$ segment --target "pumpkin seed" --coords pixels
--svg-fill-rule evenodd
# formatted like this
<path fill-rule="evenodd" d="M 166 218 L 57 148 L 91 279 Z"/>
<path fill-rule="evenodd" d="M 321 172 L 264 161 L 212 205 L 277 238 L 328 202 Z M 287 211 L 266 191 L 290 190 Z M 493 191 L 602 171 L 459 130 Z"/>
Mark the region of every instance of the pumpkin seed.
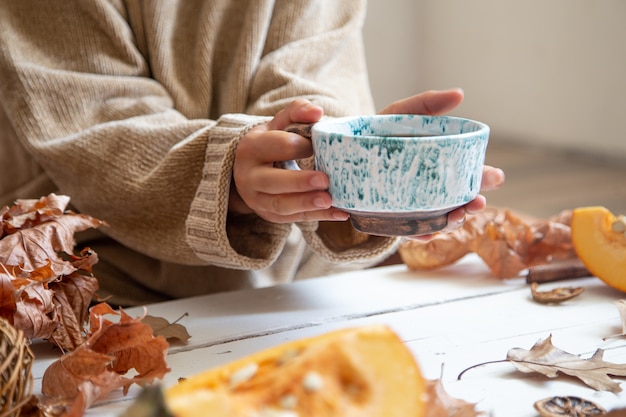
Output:
<path fill-rule="evenodd" d="M 292 409 L 296 408 L 298 402 L 296 396 L 292 394 L 287 394 L 280 398 L 280 403 L 279 401 L 280 406 L 284 409 Z"/>
<path fill-rule="evenodd" d="M 239 369 L 232 374 L 229 380 L 229 384 L 231 388 L 246 382 L 252 378 L 256 373 L 258 369 L 258 365 L 255 363 L 251 363 Z"/>
<path fill-rule="evenodd" d="M 316 372 L 310 371 L 304 376 L 303 381 L 303 385 L 304 389 L 308 392 L 316 392 L 320 391 L 323 387 L 324 382 L 322 377 Z"/>
<path fill-rule="evenodd" d="M 618 215 L 611 225 L 611 229 L 615 232 L 619 233 L 623 233 L 626 238 L 626 216 L 622 215 Z"/>

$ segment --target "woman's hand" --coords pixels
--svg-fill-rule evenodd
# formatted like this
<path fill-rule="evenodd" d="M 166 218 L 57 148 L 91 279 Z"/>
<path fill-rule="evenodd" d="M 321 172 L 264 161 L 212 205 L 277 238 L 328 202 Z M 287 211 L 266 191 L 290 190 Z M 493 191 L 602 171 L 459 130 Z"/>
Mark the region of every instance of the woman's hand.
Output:
<path fill-rule="evenodd" d="M 323 114 L 323 109 L 303 99 L 297 99 L 278 113 L 270 122 L 257 126 L 241 138 L 236 154 L 233 171 L 233 181 L 229 202 L 229 211 L 242 214 L 255 213 L 266 220 L 275 223 L 286 223 L 304 221 L 343 221 L 349 218 L 348 214 L 331 206 L 331 196 L 327 191 L 329 180 L 325 174 L 314 170 L 295 171 L 275 168 L 275 162 L 280 161 L 302 159 L 312 156 L 313 150 L 310 141 L 297 134 L 283 131 L 291 123 L 313 123 L 319 121 Z M 448 112 L 460 104 L 463 99 L 463 91 L 459 89 L 441 91 L 429 91 L 394 102 L 382 110 L 380 114 L 415 114 L 438 115 Z M 485 208 L 486 198 L 480 195 L 466 205 L 451 212 L 448 216 L 447 231 L 463 226 L 466 213 L 475 213 Z M 497 189 L 504 183 L 504 173 L 498 168 L 484 166 L 481 191 Z M 428 239 L 429 235 L 418 238 Z"/>
<path fill-rule="evenodd" d="M 452 89 L 443 91 L 429 91 L 407 98 L 394 102 L 381 111 L 381 114 L 412 114 L 441 115 L 455 108 L 462 102 L 464 94 L 462 90 L 458 89 Z M 445 230 L 451 230 L 459 228 L 463 225 L 465 219 L 465 215 L 478 212 L 484 209 L 486 205 L 486 198 L 482 195 L 478 195 L 475 199 L 464 206 L 457 209 L 449 213 L 448 218 L 448 224 Z M 504 172 L 500 169 L 489 166 L 484 166 L 483 171 L 481 187 L 481 191 L 488 191 L 498 189 L 503 185 L 505 178 Z M 432 235 L 415 236 L 415 238 L 428 240 Z"/>
<path fill-rule="evenodd" d="M 311 141 L 297 134 L 283 131 L 290 123 L 313 123 L 319 121 L 324 113 L 322 108 L 302 99 L 297 99 L 278 113 L 270 122 L 255 127 L 242 137 L 237 148 L 233 171 L 233 182 L 229 202 L 229 211 L 235 213 L 255 213 L 267 221 L 278 223 L 285 223 L 305 221 L 343 221 L 349 218 L 348 214 L 331 206 L 331 197 L 327 190 L 329 183 L 328 177 L 324 173 L 313 170 L 294 171 L 276 168 L 274 164 L 279 161 L 303 159 L 312 156 L 313 152 Z"/>

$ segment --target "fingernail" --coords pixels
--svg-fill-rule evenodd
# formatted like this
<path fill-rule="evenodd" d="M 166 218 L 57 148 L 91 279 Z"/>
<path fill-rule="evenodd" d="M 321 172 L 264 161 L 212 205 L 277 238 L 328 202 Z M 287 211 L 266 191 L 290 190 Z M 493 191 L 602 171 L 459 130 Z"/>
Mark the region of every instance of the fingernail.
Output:
<path fill-rule="evenodd" d="M 316 188 L 317 189 L 326 189 L 328 185 L 327 184 L 324 178 L 318 175 L 316 175 L 312 177 L 310 182 L 312 186 Z"/>
<path fill-rule="evenodd" d="M 330 207 L 330 200 L 323 197 L 318 197 L 313 200 L 314 205 L 319 208 L 325 209 Z"/>
<path fill-rule="evenodd" d="M 495 186 L 495 185 L 499 185 L 504 177 L 504 173 L 505 172 L 500 169 L 495 169 L 492 171 L 488 172 L 487 181 L 489 184 Z"/>
<path fill-rule="evenodd" d="M 335 211 L 337 212 L 333 213 L 333 218 L 337 220 L 342 220 L 344 221 L 348 219 L 349 218 L 349 214 L 345 212 L 339 211 Z"/>

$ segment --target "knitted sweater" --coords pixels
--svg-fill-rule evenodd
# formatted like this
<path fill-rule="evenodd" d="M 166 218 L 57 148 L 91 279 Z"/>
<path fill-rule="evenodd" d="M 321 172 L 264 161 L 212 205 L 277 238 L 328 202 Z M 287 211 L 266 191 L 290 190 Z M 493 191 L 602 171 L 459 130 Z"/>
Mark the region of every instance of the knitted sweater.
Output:
<path fill-rule="evenodd" d="M 105 221 L 109 226 L 81 237 L 80 244 L 91 246 L 101 257 L 93 272 L 108 286 L 107 292 L 120 293 L 125 304 L 252 286 L 269 285 L 300 277 L 326 274 L 336 266 L 363 267 L 382 259 L 396 246 L 396 239 L 360 235 L 345 222 L 324 224 L 313 222 L 294 225 L 272 224 L 256 216 L 229 216 L 227 207 L 234 157 L 239 138 L 255 125 L 264 122 L 298 96 L 306 98 L 323 107 L 327 116 L 371 113 L 373 109 L 367 79 L 361 33 L 365 9 L 363 0 L 169 0 L 165 1 L 133 0 L 90 1 L 68 0 L 2 0 L 0 6 L 0 204 L 10 204 L 17 198 L 37 198 L 52 191 L 68 195 L 76 209 Z"/>

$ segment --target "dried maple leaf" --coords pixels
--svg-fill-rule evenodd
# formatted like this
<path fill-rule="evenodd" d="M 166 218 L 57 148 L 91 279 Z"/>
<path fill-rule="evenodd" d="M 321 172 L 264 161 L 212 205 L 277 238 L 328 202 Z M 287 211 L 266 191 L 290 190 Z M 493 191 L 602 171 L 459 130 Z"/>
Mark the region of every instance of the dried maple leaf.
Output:
<path fill-rule="evenodd" d="M 438 268 L 453 263 L 468 253 L 476 253 L 487 265 L 495 276 L 502 278 L 517 277 L 521 271 L 532 266 L 545 264 L 557 260 L 577 258 L 571 240 L 569 223 L 571 218 L 571 211 L 564 211 L 546 220 L 530 221 L 514 214 L 510 210 L 490 208 L 480 213 L 469 215 L 462 228 L 446 233 L 437 234 L 429 241 L 408 240 L 402 243 L 399 248 L 400 256 L 409 268 L 415 270 L 424 270 Z"/>
<path fill-rule="evenodd" d="M 153 335 L 151 327 L 142 322 L 142 318 L 133 319 L 120 308 L 119 313 L 114 311 L 107 303 L 100 303 L 90 309 L 90 321 L 91 335 L 86 343 L 92 350 L 114 356 L 115 360 L 111 365 L 111 369 L 119 373 L 124 373 L 133 368 L 139 373 L 132 380 L 138 383 L 150 382 L 155 378 L 160 378 L 169 371 L 166 364 L 165 357 L 169 346 L 165 338 Z M 118 314 L 120 318 L 119 323 L 113 323 L 103 317 L 108 314 Z"/>
<path fill-rule="evenodd" d="M 425 417 L 477 417 L 485 414 L 476 410 L 475 404 L 450 396 L 445 389 L 440 379 L 436 380 L 426 380 L 426 394 L 428 398 L 428 406 L 426 410 Z"/>
<path fill-rule="evenodd" d="M 186 328 L 177 322 L 181 319 L 180 318 L 173 323 L 170 323 L 164 318 L 147 315 L 141 320 L 151 327 L 155 336 L 159 335 L 168 340 L 175 339 L 185 342 L 189 340 L 190 336 Z M 183 317 L 187 315 L 186 313 Z"/>
<path fill-rule="evenodd" d="M 86 342 L 72 352 L 62 357 L 47 368 L 42 379 L 42 393 L 46 396 L 44 404 L 63 404 L 69 416 L 79 416 L 96 401 L 105 397 L 113 391 L 122 388 L 125 395 L 129 386 L 135 383 L 142 385 L 151 383 L 154 379 L 161 378 L 169 371 L 165 359 L 168 347 L 167 341 L 162 337 L 154 337 L 149 326 L 141 322 L 141 318 L 131 318 L 122 310 L 117 312 L 104 302 L 90 308 L 90 334 Z M 104 318 L 105 314 L 119 316 L 119 322 L 113 322 Z M 133 368 L 139 373 L 131 378 L 123 376 Z"/>
<path fill-rule="evenodd" d="M 42 381 L 42 392 L 45 396 L 44 404 L 50 402 L 58 406 L 62 405 L 66 410 L 68 416 L 82 416 L 83 411 L 99 399 L 103 398 L 113 391 L 121 387 L 128 387 L 131 383 L 128 379 L 108 368 L 114 357 L 93 351 L 82 346 L 51 364 L 45 371 Z"/>
<path fill-rule="evenodd" d="M 525 373 L 538 372 L 550 378 L 554 378 L 560 373 L 575 377 L 579 379 L 590 387 L 600 391 L 608 391 L 616 393 L 621 391 L 620 384 L 612 380 L 609 376 L 626 376 L 626 364 L 617 364 L 603 361 L 603 349 L 597 349 L 591 358 L 585 359 L 557 348 L 553 345 L 550 336 L 544 340 L 540 340 L 529 350 L 518 348 L 509 349 L 506 359 L 514 364 L 517 369 Z"/>

